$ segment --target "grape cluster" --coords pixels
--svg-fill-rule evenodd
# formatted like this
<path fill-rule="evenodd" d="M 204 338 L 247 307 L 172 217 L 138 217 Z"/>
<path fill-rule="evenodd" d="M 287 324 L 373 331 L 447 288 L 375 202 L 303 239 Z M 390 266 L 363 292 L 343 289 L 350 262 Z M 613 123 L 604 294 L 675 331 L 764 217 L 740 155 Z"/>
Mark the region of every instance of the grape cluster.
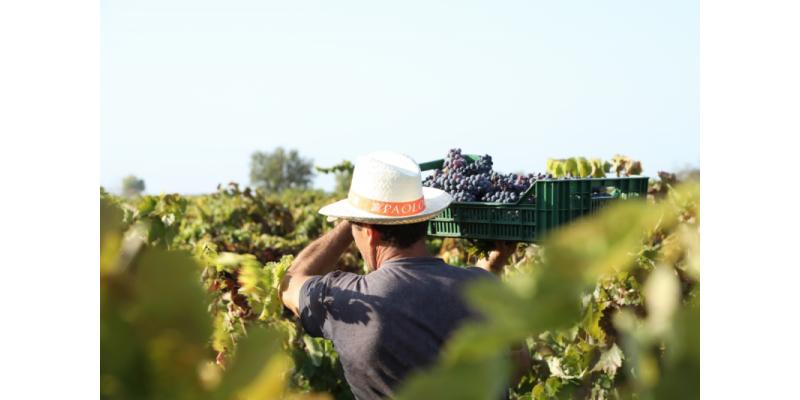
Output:
<path fill-rule="evenodd" d="M 545 174 L 534 174 L 520 175 L 512 173 L 508 174 L 503 174 L 493 171 L 493 162 L 490 155 L 481 156 L 477 161 L 469 163 L 459 148 L 449 150 L 441 169 L 437 169 L 423 181 L 423 185 L 444 190 L 453 196 L 454 201 L 461 202 L 484 202 L 515 203 L 519 201 L 522 195 L 536 180 L 550 177 Z"/>

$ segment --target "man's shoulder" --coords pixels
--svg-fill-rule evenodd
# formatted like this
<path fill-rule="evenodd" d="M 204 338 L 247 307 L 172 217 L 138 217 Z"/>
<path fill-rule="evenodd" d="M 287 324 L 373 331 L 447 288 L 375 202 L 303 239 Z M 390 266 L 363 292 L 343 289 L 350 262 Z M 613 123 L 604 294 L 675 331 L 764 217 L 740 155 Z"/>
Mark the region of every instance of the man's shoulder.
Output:
<path fill-rule="evenodd" d="M 439 275 L 450 276 L 457 279 L 467 279 L 477 277 L 488 277 L 493 275 L 487 271 L 481 268 L 473 266 L 457 266 L 447 263 L 440 258 L 434 257 L 427 257 L 423 258 L 412 258 L 396 260 L 385 263 L 381 268 L 369 275 L 375 274 L 375 278 L 381 275 L 394 275 L 400 273 L 423 274 Z"/>
<path fill-rule="evenodd" d="M 475 266 L 460 266 L 448 264 L 444 264 L 452 271 L 469 276 L 473 276 L 480 277 L 485 276 L 486 278 L 494 275 L 482 268 Z"/>
<path fill-rule="evenodd" d="M 355 289 L 360 286 L 365 277 L 364 275 L 339 270 L 335 270 L 326 274 L 312 277 L 304 283 L 301 291 L 305 292 L 311 287 L 342 288 Z"/>

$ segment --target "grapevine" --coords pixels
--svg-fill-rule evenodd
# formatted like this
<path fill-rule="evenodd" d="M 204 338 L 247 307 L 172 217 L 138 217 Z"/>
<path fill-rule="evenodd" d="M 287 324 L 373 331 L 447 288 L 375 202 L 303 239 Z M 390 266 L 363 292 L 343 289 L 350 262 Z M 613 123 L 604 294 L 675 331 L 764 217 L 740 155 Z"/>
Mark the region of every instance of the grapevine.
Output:
<path fill-rule="evenodd" d="M 279 385 L 263 398 L 329 393 L 335 399 L 353 398 L 331 341 L 307 336 L 295 318 L 284 311 L 279 296 L 279 284 L 294 255 L 333 226 L 316 211 L 339 197 L 314 190 L 269 193 L 229 184 L 208 195 L 186 196 L 171 194 L 123 199 L 101 189 L 101 398 L 238 398 L 251 381 L 236 363 L 260 353 L 252 348 L 265 349 L 264 362 L 276 367 Z M 510 320 L 491 319 L 472 335 L 493 334 L 485 343 L 502 343 L 502 337 L 522 325 L 528 310 L 548 309 L 567 299 L 579 306 L 575 314 L 563 313 L 563 325 L 518 332 L 534 362 L 518 385 L 509 389 L 508 397 L 516 399 L 652 397 L 676 373 L 669 360 L 683 360 L 682 391 L 667 398 L 691 398 L 694 357 L 691 339 L 675 348 L 670 335 L 650 326 L 658 326 L 649 290 L 659 278 L 670 282 L 674 274 L 680 308 L 665 329 L 675 329 L 675 336 L 693 326 L 692 304 L 699 302 L 698 197 L 683 189 L 682 176 L 664 173 L 651 185 L 649 205 L 659 214 L 655 218 L 644 210 L 616 215 L 614 207 L 580 223 L 581 230 L 565 231 L 565 239 L 544 246 L 520 244 L 501 278 L 510 285 L 497 292 L 480 292 L 479 304 Z M 559 178 L 551 174 L 502 174 L 493 170 L 492 156 L 485 155 L 470 164 L 457 148 L 449 152 L 442 167 L 425 180 L 426 185 L 449 191 L 459 201 L 484 201 L 513 204 L 538 179 L 570 179 L 578 176 L 569 172 Z M 433 381 L 434 388 L 415 382 L 399 397 L 414 398 L 414 387 L 425 387 L 422 397 L 453 398 L 482 389 L 473 380 L 461 381 L 463 387 L 451 387 L 445 392 L 435 390 L 435 383 L 448 380 L 449 366 L 463 372 L 468 370 L 458 352 L 457 336 L 444 354 L 449 363 L 424 375 Z M 428 248 L 451 264 L 472 265 L 477 243 L 460 239 L 430 238 Z M 562 273 L 583 260 L 602 260 L 621 238 L 637 239 L 598 275 L 554 275 L 553 262 L 561 266 Z M 363 274 L 363 264 L 355 247 L 340 259 L 339 268 Z M 653 363 L 660 381 L 643 381 L 641 367 Z M 636 164 L 617 157 L 620 174 L 636 172 Z M 467 347 L 471 358 L 489 352 L 472 339 Z M 530 295 L 518 291 L 543 280 L 551 284 Z M 636 217 L 648 223 L 633 236 L 620 233 L 635 228 Z M 137 380 L 143 368 L 150 380 L 143 383 Z M 580 245 L 590 239 L 603 244 L 592 247 Z M 617 223 L 623 215 L 633 228 Z M 668 353 L 677 347 L 682 353 Z M 580 243 L 567 239 L 578 236 Z"/>

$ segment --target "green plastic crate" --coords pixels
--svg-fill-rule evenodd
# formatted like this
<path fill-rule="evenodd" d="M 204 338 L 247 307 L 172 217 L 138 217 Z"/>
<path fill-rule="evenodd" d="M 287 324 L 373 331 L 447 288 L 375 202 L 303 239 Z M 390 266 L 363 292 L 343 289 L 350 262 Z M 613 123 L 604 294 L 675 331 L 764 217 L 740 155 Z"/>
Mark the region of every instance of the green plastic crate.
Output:
<path fill-rule="evenodd" d="M 559 180 L 555 179 L 538 181 L 523 194 L 517 203 L 459 202 L 454 202 L 439 215 L 429 221 L 428 230 L 429 236 L 532 242 L 540 241 L 549 231 L 584 215 L 595 212 L 611 202 L 621 199 L 646 198 L 649 177 L 622 177 L 620 178 L 590 178 Z M 419 164 L 423 171 L 441 168 L 445 160 L 440 159 Z M 469 163 L 478 159 L 479 155 L 465 155 Z"/>

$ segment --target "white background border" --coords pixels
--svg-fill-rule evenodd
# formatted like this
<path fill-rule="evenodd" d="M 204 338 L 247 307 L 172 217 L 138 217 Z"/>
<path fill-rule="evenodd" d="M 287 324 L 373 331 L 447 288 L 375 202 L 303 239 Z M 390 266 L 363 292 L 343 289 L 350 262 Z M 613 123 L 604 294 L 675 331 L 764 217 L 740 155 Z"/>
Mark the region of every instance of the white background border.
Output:
<path fill-rule="evenodd" d="M 98 187 L 99 183 L 99 1 L 25 1 L 0 4 L 0 213 L 0 256 L 5 273 L 0 293 L 5 307 L 0 335 L 3 345 L 3 386 L 4 398 L 93 397 L 99 393 Z M 800 130 L 800 38 L 798 1 L 702 1 L 701 6 L 701 67 L 702 275 L 702 394 L 707 398 L 773 398 L 796 392 L 795 373 L 799 352 L 794 342 L 800 303 L 800 262 L 792 252 L 798 245 L 798 157 Z"/>
<path fill-rule="evenodd" d="M 707 0 L 701 2 L 700 112 L 701 128 L 701 265 L 701 394 L 707 399 L 756 398 L 789 398 L 797 396 L 796 375 L 799 352 L 795 343 L 800 290 L 800 260 L 790 251 L 798 248 L 798 212 L 800 205 L 797 180 L 800 125 L 800 40 L 798 1 L 755 1 Z"/>
<path fill-rule="evenodd" d="M 7 399 L 94 398 L 99 395 L 99 139 L 99 1 L 25 0 L 0 3 L 0 214 L 0 267 L 3 271 L 0 292 L 3 309 L 0 331 L 2 350 L 2 397 Z"/>

